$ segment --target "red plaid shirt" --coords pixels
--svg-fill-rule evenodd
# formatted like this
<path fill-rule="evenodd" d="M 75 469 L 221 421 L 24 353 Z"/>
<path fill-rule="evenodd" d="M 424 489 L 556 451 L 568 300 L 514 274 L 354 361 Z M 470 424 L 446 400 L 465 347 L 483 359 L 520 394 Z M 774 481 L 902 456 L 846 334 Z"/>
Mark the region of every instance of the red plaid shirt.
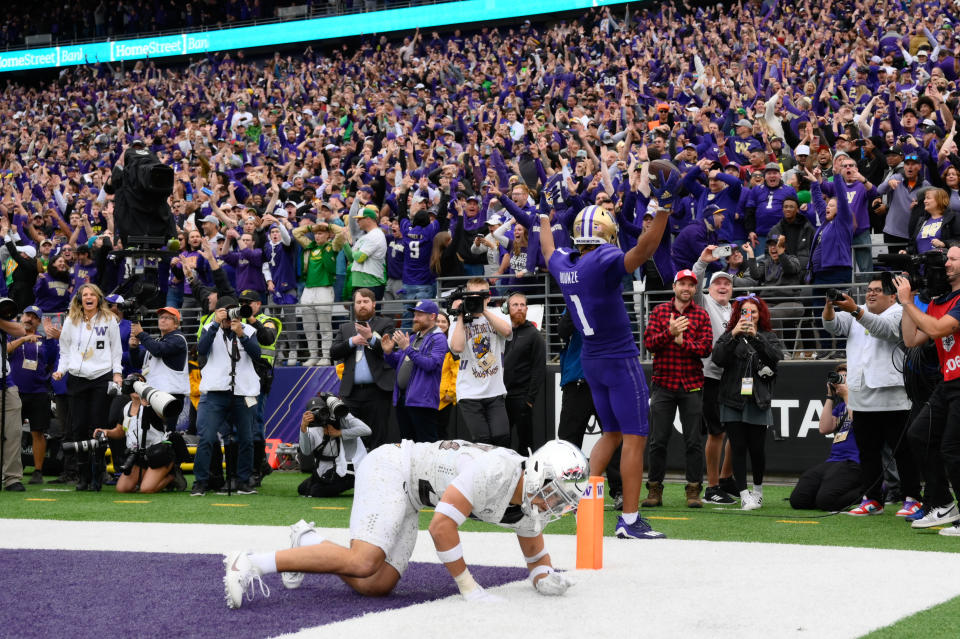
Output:
<path fill-rule="evenodd" d="M 712 326 L 707 312 L 692 301 L 682 313 L 674 305 L 675 299 L 655 307 L 649 315 L 644 334 L 644 344 L 646 349 L 654 354 L 652 383 L 670 390 L 682 390 L 688 392 L 701 389 L 704 383 L 702 358 L 707 357 L 712 351 Z M 669 330 L 669 323 L 671 314 L 675 317 L 687 316 L 689 323 L 688 328 L 683 334 L 683 344 L 678 345 Z"/>

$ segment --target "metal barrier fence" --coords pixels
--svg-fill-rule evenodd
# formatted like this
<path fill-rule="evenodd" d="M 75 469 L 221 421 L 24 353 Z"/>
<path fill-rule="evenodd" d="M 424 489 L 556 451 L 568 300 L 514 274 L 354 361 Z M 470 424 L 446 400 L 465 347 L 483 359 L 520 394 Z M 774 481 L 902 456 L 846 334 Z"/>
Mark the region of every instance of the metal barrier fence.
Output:
<path fill-rule="evenodd" d="M 787 286 L 735 289 L 733 296 L 754 292 L 769 304 L 774 332 L 780 337 L 787 359 L 827 359 L 844 358 L 844 339 L 832 337 L 822 329 L 821 316 L 825 301 L 824 286 Z M 311 356 L 309 339 L 318 338 L 318 358 L 329 359 L 329 347 L 336 335 L 340 324 L 351 320 L 352 303 L 340 301 L 330 304 L 308 305 L 265 306 L 261 312 L 278 318 L 284 326 L 277 348 L 279 354 L 278 365 L 303 363 Z M 527 296 L 530 318 L 539 325 L 546 343 L 548 360 L 556 360 L 563 345 L 557 333 L 558 319 L 566 308 L 562 295 L 549 277 L 538 275 L 525 278 L 523 284 L 494 285 L 493 304 L 502 304 L 510 292 L 519 291 Z M 635 339 L 644 360 L 652 359 L 643 346 L 643 332 L 648 315 L 655 305 L 672 300 L 672 291 L 625 290 L 622 297 L 627 309 Z M 378 302 L 378 314 L 395 319 L 398 328 L 403 327 L 405 316 L 409 322 L 416 300 L 397 299 Z M 182 308 L 182 330 L 191 343 L 195 343 L 200 320 L 199 308 Z M 438 282 L 439 292 L 436 301 L 445 310 L 446 301 L 442 296 L 470 278 L 442 278 Z M 851 283 L 832 286 L 847 291 L 858 304 L 864 304 L 865 283 Z M 309 318 L 314 310 L 318 313 L 320 323 L 308 335 L 304 325 L 304 316 Z M 144 326 L 148 332 L 155 332 L 155 321 L 145 317 Z"/>
<path fill-rule="evenodd" d="M 859 305 L 863 305 L 866 283 L 877 271 L 855 273 L 855 282 L 827 285 L 764 286 L 734 290 L 733 297 L 752 291 L 765 300 L 770 308 L 773 328 L 780 339 L 787 359 L 844 359 L 845 339 L 832 337 L 822 328 L 821 315 L 825 302 L 824 292 L 831 287 L 848 292 Z M 284 326 L 278 346 L 280 364 L 297 362 L 301 364 L 310 357 L 309 338 L 318 333 L 321 341 L 319 359 L 328 359 L 329 342 L 334 338 L 341 323 L 351 319 L 352 303 L 339 301 L 331 304 L 313 305 L 265 306 L 263 311 L 280 319 Z M 519 291 L 527 296 L 530 316 L 540 327 L 546 343 L 548 360 L 556 360 L 562 347 L 557 331 L 557 321 L 566 308 L 561 292 L 554 281 L 544 273 L 518 279 L 511 276 L 484 276 L 491 284 L 495 303 L 503 303 L 510 292 Z M 643 333 L 646 318 L 653 307 L 672 298 L 672 291 L 645 291 L 638 281 L 625 282 L 623 301 L 627 309 L 635 339 L 644 360 L 652 359 L 643 347 Z M 408 326 L 416 300 L 396 299 L 378 302 L 378 313 L 395 319 L 398 328 Z M 442 310 L 446 307 L 444 296 L 460 285 L 464 285 L 470 276 L 438 278 L 436 299 Z M 189 340 L 195 340 L 200 318 L 199 309 L 184 308 L 182 327 Z M 873 257 L 888 250 L 895 252 L 902 246 L 876 242 L 870 247 Z M 308 316 L 307 328 L 314 310 L 318 315 L 318 329 L 306 335 L 303 319 Z M 152 330 L 149 321 L 144 327 Z"/>

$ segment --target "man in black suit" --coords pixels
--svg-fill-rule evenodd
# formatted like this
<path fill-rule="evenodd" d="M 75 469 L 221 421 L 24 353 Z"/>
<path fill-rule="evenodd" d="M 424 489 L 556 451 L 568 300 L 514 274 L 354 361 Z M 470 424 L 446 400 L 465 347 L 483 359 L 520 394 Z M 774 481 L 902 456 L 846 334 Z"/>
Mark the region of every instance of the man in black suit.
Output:
<path fill-rule="evenodd" d="M 354 321 L 341 324 L 330 351 L 331 358 L 344 363 L 339 395 L 347 405 L 353 415 L 371 427 L 373 433 L 364 439 L 365 444 L 369 451 L 384 443 L 389 422 L 395 376 L 395 370 L 385 363 L 380 336 L 392 333 L 395 327 L 394 321 L 375 314 L 375 295 L 370 289 L 361 288 L 353 291 L 354 309 Z"/>

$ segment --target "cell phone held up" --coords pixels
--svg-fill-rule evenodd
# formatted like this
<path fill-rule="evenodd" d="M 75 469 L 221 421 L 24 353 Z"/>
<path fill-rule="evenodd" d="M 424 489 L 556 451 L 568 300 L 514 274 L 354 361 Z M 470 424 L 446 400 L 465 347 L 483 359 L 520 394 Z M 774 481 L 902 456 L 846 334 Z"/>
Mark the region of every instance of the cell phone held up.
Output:
<path fill-rule="evenodd" d="M 724 245 L 713 249 L 712 253 L 715 258 L 719 259 L 728 257 L 732 254 L 733 248 L 731 245 Z"/>

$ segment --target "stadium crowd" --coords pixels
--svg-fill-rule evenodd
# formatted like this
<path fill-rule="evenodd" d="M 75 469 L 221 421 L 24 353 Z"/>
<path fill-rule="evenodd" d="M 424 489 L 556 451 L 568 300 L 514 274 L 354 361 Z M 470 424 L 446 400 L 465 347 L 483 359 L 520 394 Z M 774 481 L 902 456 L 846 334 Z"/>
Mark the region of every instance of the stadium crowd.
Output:
<path fill-rule="evenodd" d="M 455 431 L 489 443 L 527 442 L 537 370 L 517 371 L 518 363 L 544 359 L 526 325 L 526 297 L 509 296 L 504 313 L 485 306 L 447 317 L 435 303 L 438 277 L 463 276 L 468 295 L 508 294 L 549 277 L 545 246 L 572 249 L 577 215 L 592 205 L 616 222 L 616 236 L 625 251 L 656 230 L 662 210 L 670 219 L 651 256 L 623 275 L 624 286 L 641 279 L 647 290 L 673 290 L 674 298 L 655 319 L 667 334 L 643 337 L 654 358 L 654 399 L 686 410 L 688 505 L 701 504 L 696 427 L 703 411 L 704 368 L 698 363 L 718 344 L 725 366 L 707 372 L 724 404 L 715 421 L 738 424 L 725 491 L 708 463 L 708 497 L 758 508 L 762 500 L 762 452 L 752 427 L 769 424 L 769 386 L 759 371 L 786 356 L 772 328 L 785 317 L 819 313 L 795 293 L 808 285 L 816 292 L 873 277 L 872 232 L 895 252 L 943 251 L 960 236 L 960 160 L 955 139 L 960 69 L 955 6 L 937 1 L 907 12 L 898 2 L 665 4 L 639 11 L 599 8 L 555 21 L 405 35 L 401 41 L 375 35 L 324 49 L 250 59 L 240 51 L 162 67 L 153 61 L 72 67 L 44 87 L 7 84 L 2 93 L 2 217 L 7 289 L 46 350 L 48 373 L 57 365 L 56 342 L 72 299 L 92 289 L 89 308 L 82 299 L 69 314 L 81 333 L 99 307 L 117 314 L 120 354 L 89 382 L 103 385 L 138 368 L 129 354 L 144 347 L 177 376 L 175 394 L 190 395 L 182 380 L 188 365 L 148 342 L 140 324 L 123 326 L 123 299 L 106 296 L 123 278 L 110 180 L 126 149 L 147 149 L 176 172 L 170 203 L 182 249 L 160 272 L 162 314 L 176 321 L 159 330 L 167 338 L 186 316 L 201 317 L 201 331 L 182 340 L 205 356 L 223 346 L 225 360 L 316 365 L 343 362 L 341 395 L 353 414 L 371 429 L 365 444 L 379 446 L 393 404 L 404 436 L 427 441 Z M 199 409 L 208 393 L 238 392 L 232 374 L 226 389 L 199 386 L 198 422 L 218 469 L 216 430 Z M 721 320 L 702 310 L 682 323 L 695 290 L 717 288 Z M 730 321 L 730 285 L 752 289 L 759 296 L 732 305 L 754 321 Z M 729 367 L 742 367 L 755 401 L 738 401 Z M 257 464 L 242 451 L 240 487 L 252 491 Z M 352 301 L 352 321 L 333 327 L 333 303 Z M 649 506 L 660 502 L 661 467 L 652 460 Z M 754 360 L 733 347 L 740 339 L 764 344 Z M 263 385 L 252 385 L 237 396 L 252 397 L 262 415 Z M 254 407 L 230 398 L 216 409 L 241 413 Z M 753 458 L 754 491 L 745 490 L 745 454 Z M 241 302 L 253 310 L 245 323 L 228 316 Z M 54 378 L 53 393 L 67 397 L 76 391 Z M 552 242 L 540 233 L 541 215 L 549 216 Z M 246 452 L 257 425 L 236 444 Z M 716 442 L 707 442 L 707 459 L 719 459 Z M 456 419 L 439 411 L 457 401 Z M 7 489 L 21 483 L 5 471 Z M 432 334 L 447 333 L 447 348 Z M 221 329 L 223 340 L 203 336 Z"/>

